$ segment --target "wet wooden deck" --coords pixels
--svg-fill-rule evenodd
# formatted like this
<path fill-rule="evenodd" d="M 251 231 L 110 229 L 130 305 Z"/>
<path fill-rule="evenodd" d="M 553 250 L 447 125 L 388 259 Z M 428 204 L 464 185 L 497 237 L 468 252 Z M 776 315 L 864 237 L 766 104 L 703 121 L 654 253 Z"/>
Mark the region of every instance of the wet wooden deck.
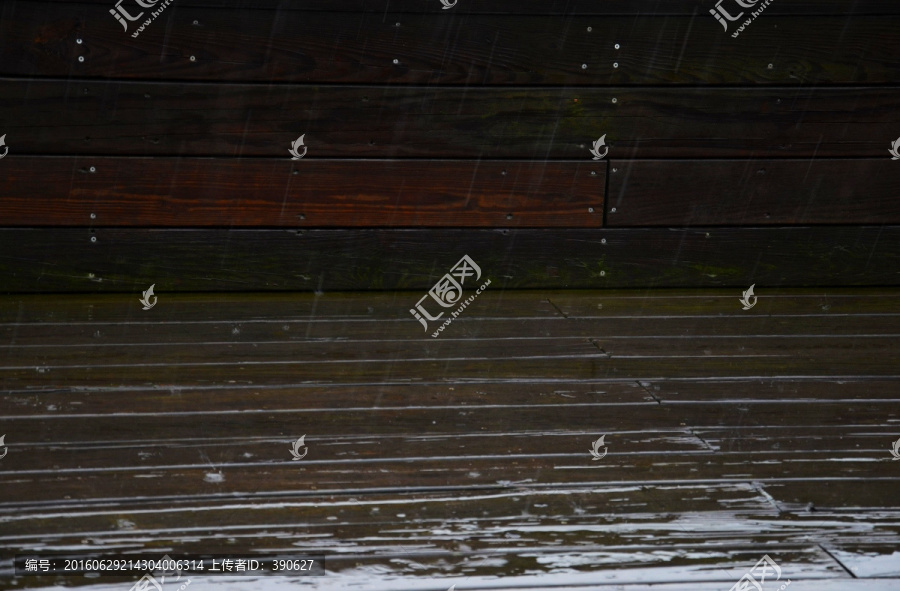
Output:
<path fill-rule="evenodd" d="M 0 429 L 9 452 L 0 462 L 0 544 L 6 556 L 27 552 L 134 553 L 157 552 L 320 556 L 328 575 L 298 578 L 192 577 L 192 588 L 286 589 L 298 582 L 315 589 L 520 589 L 558 585 L 562 589 L 728 589 L 766 553 L 779 564 L 792 589 L 885 591 L 900 588 L 900 462 L 892 462 L 891 443 L 900 437 L 900 291 L 875 288 L 762 290 L 753 310 L 741 310 L 739 290 L 505 291 L 488 289 L 436 340 L 408 314 L 421 293 L 235 294 L 198 295 L 158 293 L 157 306 L 144 312 L 135 295 L 34 295 L 1 297 Z M 92 589 L 126 589 L 125 579 L 21 577 L 4 580 L 16 588 L 87 584 Z M 293 462 L 291 444 L 304 434 L 308 454 Z M 608 454 L 594 461 L 589 449 L 602 434 Z"/>

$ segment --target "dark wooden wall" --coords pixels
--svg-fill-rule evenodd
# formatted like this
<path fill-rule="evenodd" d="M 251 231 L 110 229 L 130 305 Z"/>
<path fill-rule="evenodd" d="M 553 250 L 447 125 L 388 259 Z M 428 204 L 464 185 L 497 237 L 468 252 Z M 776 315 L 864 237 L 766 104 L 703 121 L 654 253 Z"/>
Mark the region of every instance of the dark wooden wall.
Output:
<path fill-rule="evenodd" d="M 0 4 L 0 128 L 10 152 L 0 163 L 0 269 L 6 292 L 132 291 L 155 282 L 160 290 L 425 289 L 463 254 L 469 254 L 505 287 L 554 288 L 717 286 L 899 285 L 900 274 L 900 161 L 892 161 L 888 149 L 900 135 L 900 4 L 881 0 L 866 2 L 775 0 L 737 39 L 722 30 L 705 3 L 684 0 L 626 1 L 461 0 L 448 11 L 436 0 L 218 1 L 176 0 L 135 39 L 110 15 L 111 1 L 61 2 L 12 0 Z M 591 160 L 590 143 L 604 135 L 610 151 L 604 161 Z M 303 133 L 308 152 L 302 160 L 291 161 L 288 148 Z"/>

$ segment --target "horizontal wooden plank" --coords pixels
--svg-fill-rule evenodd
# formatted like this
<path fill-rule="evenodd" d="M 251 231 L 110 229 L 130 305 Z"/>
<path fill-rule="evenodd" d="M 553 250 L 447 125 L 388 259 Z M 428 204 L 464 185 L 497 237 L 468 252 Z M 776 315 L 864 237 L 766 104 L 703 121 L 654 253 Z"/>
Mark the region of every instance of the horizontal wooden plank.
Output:
<path fill-rule="evenodd" d="M 900 82 L 900 64 L 894 59 L 896 22 L 883 16 L 763 16 L 741 35 L 737 43 L 706 10 L 691 16 L 561 16 L 505 14 L 465 15 L 435 9 L 432 13 L 389 17 L 382 13 L 317 12 L 314 19 L 299 11 L 170 7 L 140 32 L 136 21 L 127 29 L 96 4 L 18 2 L 0 25 L 0 76 L 185 80 L 494 85 L 739 84 L 887 84 Z"/>
<path fill-rule="evenodd" d="M 639 226 L 777 225 L 796 224 L 896 223 L 900 220 L 900 203 L 892 197 L 900 192 L 900 169 L 887 156 L 878 159 L 834 160 L 727 160 L 611 161 L 607 222 L 612 227 Z"/>
<path fill-rule="evenodd" d="M 554 290 L 547 300 L 567 318 L 657 316 L 661 315 L 680 316 L 743 316 L 747 312 L 742 305 L 735 306 L 735 291 L 704 289 L 671 289 L 576 291 Z M 816 314 L 826 313 L 837 314 L 897 313 L 900 309 L 896 289 L 860 288 L 781 289 L 763 287 L 754 291 L 757 301 L 753 308 L 754 314 L 773 315 Z M 25 313 L 40 300 L 32 296 L 16 306 L 23 306 L 20 314 Z M 45 304 L 55 301 L 58 310 L 65 307 L 70 298 L 49 297 Z"/>
<path fill-rule="evenodd" d="M 638 383 L 587 384 L 572 382 L 548 385 L 539 383 L 430 385 L 416 384 L 377 385 L 364 388 L 341 386 L 301 386 L 251 387 L 234 386 L 215 390 L 215 412 L 222 414 L 334 409 L 337 403 L 342 409 L 370 410 L 376 413 L 377 409 L 480 407 L 486 406 L 516 408 L 534 406 L 550 407 L 563 403 L 575 405 L 617 405 L 658 404 Z M 20 417 L 75 415 L 99 415 L 114 412 L 121 416 L 163 416 L 184 413 L 193 414 L 207 412 L 201 403 L 212 393 L 207 389 L 195 390 L 180 388 L 174 391 L 151 388 L 129 390 L 127 394 L 114 388 L 86 389 L 64 388 L 54 391 L 6 391 L 3 398 L 5 417 Z"/>
<path fill-rule="evenodd" d="M 403 360 L 377 359 L 363 362 L 291 361 L 260 362 L 242 361 L 238 363 L 212 361 L 172 366 L 165 363 L 123 364 L 90 364 L 72 367 L 53 365 L 12 366 L 0 367 L 0 385 L 3 389 L 64 386 L 94 387 L 109 385 L 137 387 L 154 384 L 160 387 L 218 385 L 240 382 L 267 385 L 284 383 L 286 373 L 295 377 L 295 383 L 332 384 L 366 384 L 399 381 L 432 382 L 454 383 L 469 380 L 514 381 L 553 378 L 566 381 L 579 380 L 655 380 L 665 378 L 790 378 L 799 376 L 853 378 L 863 375 L 893 378 L 900 376 L 900 352 L 889 352 L 873 357 L 870 353 L 862 352 L 838 356 L 793 358 L 789 356 L 743 355 L 712 357 L 667 357 L 607 358 L 598 352 L 578 355 L 509 356 L 503 359 L 460 358 L 448 359 L 437 357 Z"/>
<path fill-rule="evenodd" d="M 223 466 L 257 462 L 268 466 L 291 458 L 291 445 L 301 436 L 265 437 L 250 434 L 241 439 L 214 437 L 202 441 L 167 438 L 172 432 L 155 434 L 161 439 L 131 439 L 115 432 L 101 440 L 86 442 L 19 442 L 3 469 L 18 476 L 26 474 L 49 476 L 77 471 L 81 473 L 120 471 L 134 474 L 170 469 L 174 466 Z M 428 437 L 400 436 L 335 437 L 326 442 L 309 433 L 305 440 L 309 459 L 353 466 L 399 460 L 422 465 L 453 455 L 456 461 L 492 457 L 515 458 L 534 455 L 577 456 L 573 451 L 582 448 L 587 457 L 592 444 L 601 434 L 595 435 L 547 432 L 541 435 L 508 432 L 454 437 L 437 435 Z M 685 429 L 659 432 L 647 431 L 607 433 L 608 444 L 621 455 L 657 455 L 662 460 L 665 455 L 688 456 L 713 453 L 709 446 Z M 77 419 L 60 419 L 42 429 L 49 440 Z M 33 427 L 33 421 L 4 422 L 4 431 L 21 435 L 24 428 Z M 878 452 L 868 449 L 854 450 L 853 456 L 870 458 Z M 209 421 L 209 428 L 217 429 L 217 418 L 194 416 L 193 420 Z M 770 451 L 753 453 L 753 457 L 773 459 L 775 455 Z M 288 419 L 308 428 L 304 420 L 288 415 Z M 157 419 L 134 417 L 136 421 L 170 420 L 162 416 Z M 583 411 L 603 411 L 600 407 L 590 409 L 582 407 Z M 96 418 L 88 421 L 94 424 L 105 424 Z M 843 449 L 833 453 L 848 455 Z M 436 420 L 440 420 L 440 414 L 433 414 Z M 84 436 L 82 431 L 71 436 Z M 329 424 L 327 417 L 320 424 Z"/>
<path fill-rule="evenodd" d="M 310 158 L 292 162 L 286 152 L 284 161 L 260 160 L 58 157 L 9 157 L 3 162 L 11 168 L 3 194 L 4 225 L 61 226 L 217 226 L 240 227 L 263 226 L 299 227 L 432 226 L 536 226 L 595 227 L 601 225 L 606 163 L 578 162 L 527 162 L 328 160 Z"/>
<path fill-rule="evenodd" d="M 888 457 L 879 462 L 868 458 L 841 458 L 840 465 L 831 458 L 803 458 L 788 454 L 778 457 L 702 454 L 682 458 L 668 457 L 663 462 L 643 455 L 614 459 L 611 451 L 602 461 L 593 463 L 586 449 L 582 457 L 524 456 L 489 458 L 437 458 L 431 462 L 411 462 L 404 459 L 343 464 L 321 463 L 309 459 L 267 463 L 252 460 L 215 465 L 149 467 L 145 469 L 60 471 L 56 474 L 20 471 L 4 479 L 5 499 L 26 499 L 30 502 L 50 501 L 68 496 L 83 500 L 118 502 L 133 497 L 162 501 L 167 497 L 195 497 L 199 500 L 228 496 L 235 498 L 266 494 L 337 493 L 370 487 L 397 491 L 399 482 L 404 493 L 440 489 L 498 490 L 512 482 L 523 488 L 561 486 L 668 484 L 673 485 L 702 481 L 714 483 L 760 481 L 767 484 L 787 480 L 854 480 L 863 486 L 870 480 L 887 479 L 896 485 L 899 481 Z M 890 490 L 882 489 L 881 506 L 894 505 Z M 290 444 L 282 444 L 284 457 L 289 458 Z"/>
<path fill-rule="evenodd" d="M 312 495 L 286 495 L 282 503 L 264 500 L 242 499 L 242 504 L 253 507 L 251 520 L 244 511 L 234 511 L 227 500 L 205 501 L 205 511 L 197 511 L 197 504 L 188 500 L 173 506 L 154 501 L 132 502 L 114 511 L 88 502 L 78 509 L 65 502 L 50 506 L 20 506 L 15 513 L 4 504 L 0 509 L 8 528 L 0 541 L 8 542 L 13 535 L 22 541 L 41 537 L 59 542 L 71 538 L 75 532 L 104 530 L 109 519 L 116 516 L 132 525 L 120 529 L 139 529 L 165 535 L 187 521 L 196 521 L 197 527 L 237 533 L 238 528 L 253 529 L 270 527 L 299 528 L 305 520 L 309 530 L 324 530 L 332 526 L 326 516 L 339 512 L 346 525 L 355 529 L 351 541 L 361 545 L 361 553 L 381 536 L 402 537 L 410 523 L 405 518 L 431 522 L 456 515 L 479 514 L 483 523 L 495 524 L 511 517 L 522 518 L 524 512 L 548 520 L 569 514 L 573 521 L 586 524 L 604 514 L 614 523 L 641 515 L 645 520 L 664 519 L 664 515 L 692 511 L 718 512 L 722 506 L 706 492 L 713 491 L 717 497 L 728 502 L 732 515 L 775 516 L 775 510 L 756 488 L 744 483 L 735 484 L 629 487 L 608 487 L 491 491 L 426 492 L 401 496 L 382 493 L 356 493 L 344 496 Z M 105 544 L 128 532 L 111 530 L 98 537 L 98 543 Z M 486 528 L 482 532 L 489 543 L 497 543 L 504 533 Z M 260 549 L 266 546 L 265 536 L 244 541 Z M 676 527 L 666 532 L 673 539 L 685 533 Z M 580 513 L 571 513 L 572 503 L 582 508 Z M 369 540 L 364 539 L 367 525 Z M 303 519 L 298 519 L 298 511 L 302 511 Z M 59 519 L 47 519 L 48 514 Z"/>
<path fill-rule="evenodd" d="M 810 404 L 823 401 L 888 400 L 897 398 L 899 385 L 897 381 L 874 380 L 826 381 L 765 380 L 717 382 L 713 381 L 679 382 L 645 382 L 641 385 L 657 399 L 667 403 L 706 401 L 737 402 L 744 404 L 775 400 L 809 403 Z"/>
<path fill-rule="evenodd" d="M 97 322 L 109 323 L 150 321 L 155 322 L 193 322 L 214 321 L 237 322 L 280 319 L 288 322 L 329 320 L 339 322 L 349 320 L 385 321 L 401 319 L 410 321 L 410 293 L 402 291 L 390 292 L 270 292 L 265 294 L 203 293 L 164 292 L 156 288 L 155 295 L 174 305 L 158 308 L 152 320 L 144 314 L 135 314 L 133 303 L 115 294 L 67 294 L 63 297 L 53 294 L 31 294 L 24 296 L 0 296 L 0 324 L 25 324 Z M 546 298 L 546 292 L 539 290 L 492 292 L 488 289 L 479 295 L 480 306 L 466 308 L 468 315 L 480 318 L 509 319 L 563 318 L 564 314 Z M 900 304 L 895 308 L 884 304 L 880 307 L 860 308 L 857 312 L 900 312 Z M 895 292 L 886 288 L 880 297 L 871 297 L 875 301 L 894 301 Z M 789 294 L 805 294 L 806 290 L 783 291 L 785 302 Z M 822 311 L 810 308 L 804 311 L 817 313 Z M 687 311 L 686 315 L 695 315 L 698 311 Z M 469 289 L 469 282 L 463 284 L 465 291 Z M 448 262 L 448 271 L 455 262 Z M 849 288 L 859 294 L 861 289 Z M 855 301 L 866 300 L 865 295 Z"/>
<path fill-rule="evenodd" d="M 498 348 L 494 339 L 469 339 L 461 347 L 459 341 L 435 339 L 424 342 L 417 339 L 388 341 L 360 340 L 335 342 L 280 340 L 257 342 L 196 342 L 185 344 L 158 343 L 138 347 L 92 342 L 79 345 L 50 345 L 17 349 L 6 354 L 0 369 L 41 367 L 50 370 L 89 366 L 101 358 L 103 367 L 133 366 L 146 362 L 150 351 L 154 365 L 171 367 L 212 362 L 219 364 L 300 364 L 327 360 L 338 363 L 392 362 L 398 359 L 420 360 L 478 358 L 503 361 L 511 357 L 519 359 L 550 357 L 586 356 L 621 360 L 651 358 L 665 359 L 682 358 L 688 361 L 720 357 L 774 359 L 795 356 L 824 359 L 847 356 L 900 354 L 900 339 L 895 335 L 787 338 L 781 337 L 711 337 L 698 335 L 688 340 L 673 341 L 652 336 L 575 338 L 539 337 L 523 341 L 510 348 Z M 900 325 L 900 314 L 893 321 Z"/>
<path fill-rule="evenodd" d="M 454 320 L 447 331 L 438 333 L 441 340 L 454 341 L 457 361 L 472 361 L 480 358 L 465 352 L 466 344 L 473 339 L 490 339 L 501 345 L 543 337 L 597 339 L 614 335 L 671 339 L 675 352 L 686 339 L 716 337 L 754 338 L 787 335 L 824 338 L 897 336 L 896 315 L 831 316 L 827 314 L 778 317 L 668 317 L 569 319 L 553 318 L 514 319 L 467 317 L 463 314 Z M 387 343 L 414 340 L 423 345 L 434 341 L 433 333 L 423 333 L 421 325 L 412 317 L 380 322 L 368 320 L 302 321 L 279 319 L 233 321 L 160 322 L 145 314 L 139 321 L 83 322 L 36 324 L 7 324 L 0 327 L 0 339 L 9 346 L 29 347 L 40 355 L 40 347 L 51 344 L 64 345 L 89 344 L 111 350 L 117 347 L 204 343 L 230 344 L 281 343 L 296 341 L 339 342 L 349 349 L 358 341 L 378 341 Z M 515 348 L 507 349 L 508 360 L 515 357 Z M 674 364 L 678 354 L 663 355 Z M 139 302 L 134 302 L 135 314 L 142 311 Z M 762 361 L 767 355 L 747 356 Z M 264 306 L 265 300 L 248 300 Z M 704 357 L 694 356 L 698 363 Z M 290 380 L 292 385 L 302 381 Z M 37 372 L 42 366 L 32 368 Z"/>
<path fill-rule="evenodd" d="M 450 13 L 442 13 L 443 6 L 439 3 L 429 3 L 418 0 L 308 0 L 298 3 L 287 0 L 179 0 L 177 7 L 202 7 L 222 9 L 250 9 L 311 12 L 329 11 L 350 12 L 366 12 L 382 14 L 408 13 L 425 14 L 527 14 L 550 15 L 651 15 L 690 16 L 697 13 L 697 4 L 691 0 L 653 0 L 649 2 L 635 3 L 628 0 L 604 0 L 600 2 L 593 0 L 495 0 L 489 4 L 474 2 L 457 2 Z M 814 4 L 804 0 L 783 0 L 766 8 L 766 14 L 817 15 L 900 15 L 897 4 L 891 0 L 868 0 L 864 2 L 847 3 L 840 0 L 823 0 Z M 106 6 L 104 0 L 82 0 L 82 4 Z"/>
<path fill-rule="evenodd" d="M 17 366 L 72 367 L 88 365 L 102 358 L 106 364 L 139 364 L 147 361 L 147 353 L 152 350 L 153 363 L 175 365 L 207 362 L 290 363 L 297 361 L 382 361 L 386 363 L 399 359 L 471 358 L 502 359 L 510 355 L 533 357 L 549 355 L 602 357 L 606 355 L 587 338 L 535 338 L 534 339 L 515 344 L 515 348 L 498 348 L 494 340 L 470 340 L 462 348 L 458 341 L 434 339 L 424 342 L 419 340 L 318 342 L 306 340 L 294 341 L 194 343 L 181 345 L 160 343 L 154 347 L 93 347 L 86 343 L 75 347 L 68 345 L 22 348 L 5 354 L 0 366 L 10 367 Z M 887 352 L 897 341 L 896 337 L 849 337 L 842 340 L 831 339 L 816 345 L 806 345 L 800 352 L 808 354 L 841 353 L 855 343 L 854 349 L 859 351 L 876 350 Z M 724 343 L 716 349 L 717 353 L 739 354 L 738 347 Z M 765 352 L 765 344 L 747 349 L 747 353 Z M 772 354 L 784 353 L 784 345 L 771 349 Z M 623 347 L 622 353 L 634 351 Z M 657 354 L 659 349 L 650 349 Z"/>
<path fill-rule="evenodd" d="M 590 160 L 590 143 L 605 135 L 610 158 L 862 157 L 883 158 L 892 139 L 884 134 L 896 116 L 897 87 L 855 88 L 645 88 L 638 91 L 627 87 L 547 89 L 541 88 L 490 88 L 217 84 L 198 89 L 196 83 L 138 82 L 5 79 L 0 84 L 0 102 L 6 103 L 4 130 L 12 155 L 35 155 L 287 157 L 290 144 L 303 133 L 309 158 L 518 158 Z M 866 115 L 847 125 L 847 104 Z M 672 108 L 676 105 L 690 105 L 690 111 Z"/>
<path fill-rule="evenodd" d="M 123 323 L 222 322 L 285 321 L 289 322 L 367 320 L 374 321 L 409 320 L 410 293 L 405 291 L 383 292 L 272 292 L 256 294 L 167 292 L 156 289 L 155 294 L 169 305 L 161 306 L 149 315 L 135 310 L 135 300 L 116 294 L 52 294 L 0 295 L 0 324 Z M 466 308 L 466 317 L 499 320 L 517 319 L 526 320 L 561 318 L 671 318 L 696 317 L 701 323 L 712 317 L 743 317 L 747 315 L 734 289 L 724 288 L 699 289 L 565 290 L 486 290 L 478 296 L 478 305 Z M 755 316 L 860 316 L 900 314 L 900 299 L 895 288 L 767 288 L 755 292 L 759 299 L 753 308 Z M 43 344 L 72 345 L 48 340 Z"/>
<path fill-rule="evenodd" d="M 410 289 L 421 293 L 412 299 L 411 306 L 466 253 L 492 282 L 486 291 L 529 288 L 554 289 L 582 289 L 733 286 L 736 298 L 753 283 L 760 294 L 768 287 L 900 285 L 900 226 L 832 227 L 546 230 L 223 230 L 165 230 L 97 228 L 92 235 L 87 229 L 0 229 L 0 273 L 5 279 L 0 289 L 8 293 L 63 292 L 126 292 L 138 298 L 153 283 L 157 293 L 192 291 L 317 291 Z M 80 204 L 82 219 L 89 218 L 90 208 Z"/>
<path fill-rule="evenodd" d="M 268 464 L 290 461 L 289 444 L 306 433 L 309 447 L 316 451 L 308 458 L 327 467 L 337 463 L 389 462 L 403 458 L 436 459 L 418 452 L 420 438 L 445 441 L 435 449 L 444 457 L 498 458 L 510 452 L 481 453 L 473 434 L 492 434 L 511 441 L 529 457 L 589 457 L 590 444 L 606 432 L 611 454 L 623 457 L 622 462 L 644 461 L 639 458 L 625 458 L 630 452 L 667 449 L 673 441 L 686 438 L 691 449 L 707 453 L 694 436 L 677 432 L 655 436 L 664 440 L 646 448 L 639 434 L 646 425 L 653 425 L 655 433 L 704 428 L 708 431 L 731 426 L 738 441 L 738 429 L 806 427 L 829 427 L 839 434 L 851 429 L 854 434 L 898 418 L 898 409 L 893 400 L 806 404 L 765 401 L 754 404 L 716 403 L 673 404 L 644 402 L 631 404 L 577 403 L 562 402 L 552 405 L 495 406 L 483 403 L 466 408 L 447 406 L 367 409 L 349 408 L 304 409 L 301 396 L 294 408 L 242 413 L 211 412 L 169 413 L 154 418 L 153 413 L 129 413 L 124 401 L 119 403 L 123 413 L 110 412 L 98 415 L 66 414 L 48 410 L 44 418 L 5 416 L 0 421 L 11 452 L 5 466 L 28 466 L 30 456 L 47 447 L 66 446 L 88 451 L 120 446 L 151 448 L 157 458 L 184 454 L 170 447 L 211 448 L 225 463 L 244 462 Z M 879 458 L 890 464 L 889 441 L 867 449 L 841 447 L 842 443 L 826 445 L 824 456 L 846 456 L 848 460 L 865 462 L 866 458 Z M 535 441 L 544 441 L 540 452 L 514 437 L 523 433 Z M 136 465 L 126 461 L 125 470 L 149 470 L 155 465 L 149 461 Z M 257 451 L 251 460 L 237 452 L 242 442 Z M 485 451 L 512 444 L 501 442 L 484 446 Z M 749 460 L 760 461 L 769 454 L 747 454 Z M 135 423 L 152 425 L 152 429 L 135 430 Z M 190 464 L 203 463 L 202 456 L 194 454 Z M 215 393 L 190 393 L 195 399 Z M 191 425 L 203 424 L 202 430 L 193 433 Z M 180 465 L 157 459 L 159 465 Z"/>

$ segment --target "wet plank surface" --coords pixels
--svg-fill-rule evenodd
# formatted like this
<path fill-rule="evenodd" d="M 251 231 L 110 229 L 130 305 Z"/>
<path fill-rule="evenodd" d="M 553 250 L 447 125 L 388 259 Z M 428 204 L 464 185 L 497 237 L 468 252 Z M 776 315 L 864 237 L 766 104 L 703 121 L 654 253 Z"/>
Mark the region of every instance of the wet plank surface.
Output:
<path fill-rule="evenodd" d="M 226 227 L 297 226 L 344 227 L 389 226 L 525 226 L 600 227 L 602 219 L 606 164 L 587 162 L 532 162 L 325 160 L 278 161 L 270 160 L 127 158 L 88 158 L 22 157 L 9 160 L 15 168 L 4 191 L 4 223 L 9 226 L 25 225 L 160 226 Z"/>
<path fill-rule="evenodd" d="M 368 290 L 428 290 L 459 257 L 447 254 L 451 246 L 481 264 L 495 288 L 571 289 L 746 286 L 757 284 L 758 288 L 849 285 L 900 286 L 900 226 L 823 226 L 815 227 L 555 229 L 551 230 L 485 229 L 295 229 L 267 230 L 95 228 L 0 228 L 0 265 L 7 292 L 139 292 L 156 283 L 158 292 L 213 291 Z M 83 218 L 89 221 L 89 208 L 82 204 Z"/>
<path fill-rule="evenodd" d="M 857 223 L 861 224 L 900 222 L 900 205 L 888 196 L 900 192 L 900 168 L 892 167 L 889 159 L 823 160 L 790 160 L 610 161 L 614 171 L 610 176 L 607 222 L 609 226 L 784 225 Z M 865 206 L 861 208 L 857 190 L 866 195 Z"/>
<path fill-rule="evenodd" d="M 330 574 L 301 579 L 309 588 L 522 589 L 538 584 L 577 589 L 713 589 L 729 588 L 767 552 L 796 588 L 890 590 L 900 576 L 898 474 L 889 449 L 900 436 L 899 370 L 900 295 L 895 288 L 763 290 L 754 309 L 741 310 L 739 290 L 485 291 L 437 338 L 429 337 L 407 311 L 419 297 L 413 292 L 294 294 L 158 294 L 157 306 L 144 312 L 136 294 L 0 297 L 0 429 L 9 452 L 0 462 L 0 545 L 7 554 L 72 549 L 83 555 L 169 548 L 181 553 L 316 554 Z M 191 586 L 232 589 L 279 589 L 286 579 L 195 577 Z M 107 590 L 81 578 L 21 577 L 10 579 L 13 589 L 60 583 Z M 302 435 L 308 452 L 300 461 L 291 460 L 290 445 Z M 605 454 L 596 461 L 589 450 L 602 434 Z"/>
<path fill-rule="evenodd" d="M 491 85 L 728 84 L 888 84 L 897 82 L 900 66 L 895 57 L 894 22 L 881 16 L 844 14 L 798 17 L 770 15 L 738 44 L 710 15 L 697 16 L 592 16 L 545 14 L 454 14 L 437 9 L 429 14 L 357 12 L 318 12 L 180 7 L 162 14 L 135 38 L 138 22 L 126 30 L 96 4 L 17 1 L 10 5 L 0 29 L 0 75 L 169 80 Z"/>
<path fill-rule="evenodd" d="M 288 146 L 303 133 L 310 158 L 505 158 L 590 159 L 591 142 L 605 135 L 610 159 L 673 158 L 743 158 L 852 157 L 881 158 L 886 154 L 883 130 L 894 121 L 898 87 L 826 87 L 822 88 L 748 87 L 573 87 L 567 88 L 382 86 L 214 84 L 199 88 L 195 83 L 88 81 L 4 79 L 0 85 L 0 102 L 7 104 L 4 130 L 15 143 L 14 155 L 176 156 L 289 158 Z M 866 118 L 847 125 L 847 103 L 866 111 Z M 861 174 L 855 180 L 866 181 L 869 175 Z M 673 109 L 673 105 L 687 105 L 691 108 Z"/>

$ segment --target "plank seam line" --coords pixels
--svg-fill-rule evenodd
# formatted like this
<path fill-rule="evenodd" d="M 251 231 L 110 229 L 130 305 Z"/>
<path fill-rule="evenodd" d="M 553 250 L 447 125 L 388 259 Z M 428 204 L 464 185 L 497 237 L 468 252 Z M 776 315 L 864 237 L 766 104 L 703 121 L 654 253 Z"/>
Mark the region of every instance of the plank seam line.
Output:
<path fill-rule="evenodd" d="M 611 354 L 606 351 L 605 350 L 605 349 L 600 346 L 597 340 L 593 338 L 589 338 L 588 341 L 593 345 L 608 359 L 612 359 L 612 358 Z"/>
<path fill-rule="evenodd" d="M 716 448 L 711 445 L 708 441 L 697 433 L 694 428 L 689 429 L 689 431 L 692 435 L 702 442 L 703 445 L 706 446 L 708 450 L 714 453 L 719 454 L 721 448 Z"/>
<path fill-rule="evenodd" d="M 846 572 L 853 578 L 856 579 L 858 578 L 844 563 L 832 554 L 832 552 L 825 548 L 822 543 L 817 543 L 816 545 L 833 560 Z"/>
<path fill-rule="evenodd" d="M 557 311 L 563 318 L 568 319 L 569 317 L 565 312 L 556 305 L 553 301 L 548 298 L 547 300 L 553 308 L 557 310 Z"/>
<path fill-rule="evenodd" d="M 642 388 L 648 394 L 660 405 L 662 404 L 662 401 L 656 396 L 653 393 L 646 385 L 650 382 L 637 381 L 638 386 Z"/>
<path fill-rule="evenodd" d="M 754 480 L 751 484 L 752 488 L 765 498 L 768 503 L 778 512 L 779 516 L 786 512 L 778 505 L 776 500 L 770 494 L 764 490 L 762 483 Z"/>

